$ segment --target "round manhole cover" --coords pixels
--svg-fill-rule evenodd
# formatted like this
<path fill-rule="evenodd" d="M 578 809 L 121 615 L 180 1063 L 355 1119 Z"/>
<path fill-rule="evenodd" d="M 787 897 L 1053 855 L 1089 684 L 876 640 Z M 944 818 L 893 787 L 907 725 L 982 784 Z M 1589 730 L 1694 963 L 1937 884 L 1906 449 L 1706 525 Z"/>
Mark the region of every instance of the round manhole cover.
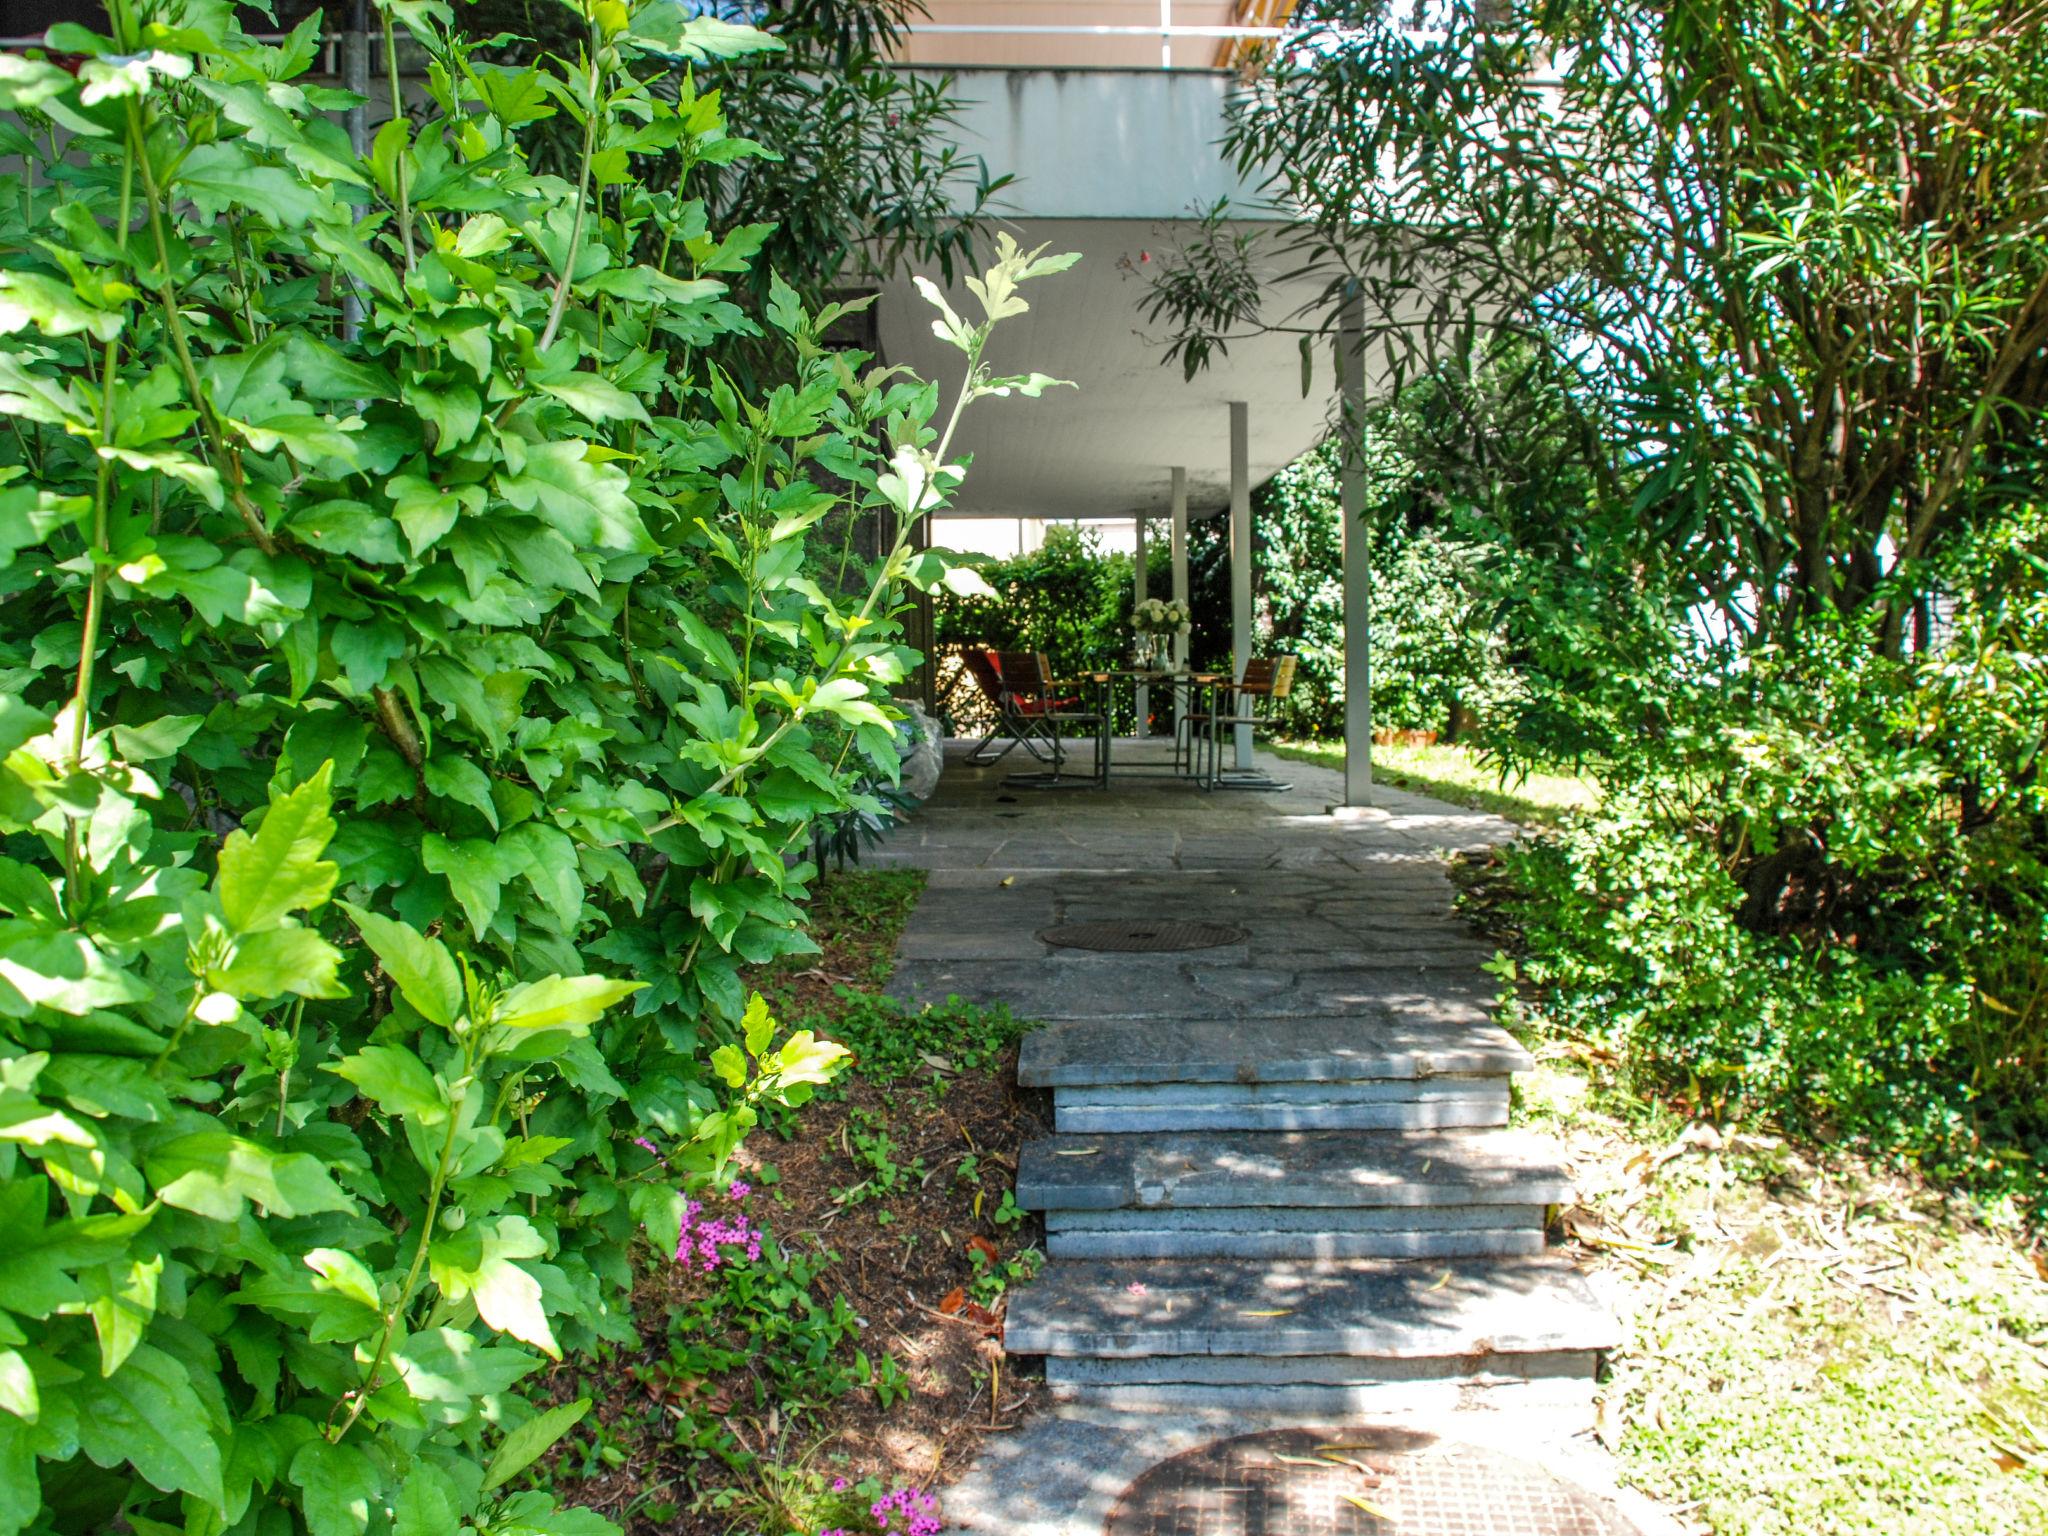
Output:
<path fill-rule="evenodd" d="M 1038 939 L 1054 947 L 1125 953 L 1192 951 L 1240 943 L 1248 937 L 1247 930 L 1226 924 L 1192 921 L 1154 920 L 1117 920 L 1060 924 L 1037 932 Z"/>
<path fill-rule="evenodd" d="M 1160 1463 L 1132 1483 L 1119 1498 L 1105 1523 L 1104 1536 L 1524 1536 L 1636 1536 L 1634 1528 L 1590 1498 L 1529 1464 L 1491 1451 L 1414 1432 L 1379 1428 L 1328 1432 L 1296 1428 L 1220 1440 Z"/>

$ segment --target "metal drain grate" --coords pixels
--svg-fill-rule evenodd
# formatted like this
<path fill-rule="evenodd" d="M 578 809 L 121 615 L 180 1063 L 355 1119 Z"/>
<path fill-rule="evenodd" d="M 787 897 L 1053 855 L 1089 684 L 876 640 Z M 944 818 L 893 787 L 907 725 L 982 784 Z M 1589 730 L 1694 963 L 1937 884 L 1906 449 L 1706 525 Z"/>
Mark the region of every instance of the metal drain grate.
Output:
<path fill-rule="evenodd" d="M 1054 947 L 1126 953 L 1193 951 L 1240 943 L 1249 936 L 1246 929 L 1218 923 L 1152 920 L 1117 920 L 1062 924 L 1039 931 L 1036 936 L 1043 942 Z"/>
<path fill-rule="evenodd" d="M 1634 1528 L 1590 1498 L 1533 1466 L 1487 1450 L 1412 1432 L 1380 1429 L 1327 1432 L 1291 1428 L 1218 1441 L 1160 1463 L 1138 1478 L 1119 1498 L 1105 1523 L 1104 1536 L 1394 1536 L 1637 1536 Z"/>

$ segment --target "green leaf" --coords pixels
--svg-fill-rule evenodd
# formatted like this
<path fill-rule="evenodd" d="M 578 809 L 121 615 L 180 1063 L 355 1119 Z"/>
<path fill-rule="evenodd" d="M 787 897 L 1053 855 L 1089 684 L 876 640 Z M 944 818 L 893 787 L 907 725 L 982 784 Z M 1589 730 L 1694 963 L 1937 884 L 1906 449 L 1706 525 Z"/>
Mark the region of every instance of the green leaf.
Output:
<path fill-rule="evenodd" d="M 357 1258 L 346 1252 L 329 1248 L 309 1250 L 304 1261 L 320 1277 L 315 1283 L 319 1289 L 331 1291 L 374 1311 L 380 1308 L 378 1289 L 374 1276 Z"/>
<path fill-rule="evenodd" d="M 599 424 L 620 420 L 646 424 L 651 420 L 639 400 L 607 379 L 592 373 L 576 373 L 551 381 L 540 381 L 537 386 L 547 394 L 564 402 L 586 419 Z"/>
<path fill-rule="evenodd" d="M 317 1434 L 301 1446 L 290 1463 L 289 1480 L 303 1492 L 302 1507 L 310 1536 L 363 1536 L 381 1503 L 382 1478 L 375 1463 L 353 1444 L 332 1444 Z"/>
<path fill-rule="evenodd" d="M 298 175 L 280 168 L 256 163 L 241 140 L 200 145 L 189 150 L 179 163 L 174 183 L 202 213 L 212 215 L 232 208 L 254 213 L 281 227 L 307 225 L 333 201 Z"/>
<path fill-rule="evenodd" d="M 714 1071 L 727 1086 L 734 1089 L 739 1089 L 745 1086 L 747 1075 L 745 1058 L 739 1047 L 731 1043 L 725 1043 L 711 1053 L 710 1063 Z"/>
<path fill-rule="evenodd" d="M 505 1028 L 528 1030 L 568 1028 L 578 1030 L 596 1021 L 608 1007 L 648 985 L 640 981 L 624 981 L 592 976 L 552 976 L 539 981 L 520 985 L 505 995 L 494 1021 Z"/>
<path fill-rule="evenodd" d="M 0 923 L 0 1012 L 11 1011 L 4 1006 L 9 986 L 25 1001 L 78 1017 L 100 1009 L 139 1002 L 150 996 L 150 989 L 140 977 L 116 966 L 82 933 L 50 929 L 39 922 L 17 919 Z"/>
<path fill-rule="evenodd" d="M 0 272 L 0 335 L 10 335 L 33 326 L 47 337 L 60 338 L 86 332 L 99 341 L 110 341 L 120 334 L 124 321 L 120 311 L 100 308 L 81 299 L 70 283 L 31 272 Z"/>
<path fill-rule="evenodd" d="M 482 1487 L 485 1493 L 498 1488 L 534 1462 L 580 1422 L 592 1404 L 588 1397 L 550 1409 L 507 1434 L 489 1465 Z"/>
<path fill-rule="evenodd" d="M 29 59 L 20 53 L 0 53 L 0 111 L 14 112 L 24 108 L 33 108 L 72 89 L 76 82 L 69 73 L 46 61 Z"/>
<path fill-rule="evenodd" d="M 0 1349 L 0 1410 L 32 1423 L 38 1418 L 40 1410 L 39 1392 L 33 1373 L 25 1357 L 16 1348 Z"/>
<path fill-rule="evenodd" d="M 424 781 L 429 792 L 473 807 L 483 815 L 494 832 L 499 826 L 498 810 L 492 797 L 491 778 L 469 757 L 443 752 L 427 762 L 424 768 Z"/>
<path fill-rule="evenodd" d="M 326 901 L 337 877 L 337 866 L 320 858 L 336 829 L 329 813 L 331 764 L 325 764 L 308 781 L 280 797 L 274 793 L 268 811 L 254 837 L 240 829 L 230 834 L 221 851 L 216 888 L 227 923 L 237 933 L 247 933 L 274 926 L 290 912 L 317 906 Z"/>
<path fill-rule="evenodd" d="M 765 998 L 758 991 L 750 997 L 742 1022 L 747 1053 L 756 1057 L 761 1056 L 772 1040 L 775 1022 Z"/>
<path fill-rule="evenodd" d="M 224 1501 L 221 1448 L 213 1436 L 213 1420 L 182 1364 L 170 1354 L 146 1343 L 136 1346 L 120 1369 L 105 1379 L 89 1377 L 71 1387 L 79 1447 L 96 1465 L 112 1470 L 131 1467 L 151 1485 L 167 1493 L 186 1493 L 218 1507 Z"/>
<path fill-rule="evenodd" d="M 349 1081 L 389 1115 L 408 1117 L 423 1125 L 438 1124 L 446 1118 L 448 1106 L 444 1092 L 429 1069 L 411 1050 L 401 1045 L 366 1045 L 361 1051 L 328 1064 L 323 1068 Z"/>
<path fill-rule="evenodd" d="M 422 866 L 430 872 L 445 875 L 476 936 L 481 939 L 496 916 L 505 882 L 518 873 L 518 859 L 485 839 L 449 840 L 436 833 L 427 833 L 421 842 Z"/>
<path fill-rule="evenodd" d="M 150 1259 L 128 1258 L 80 1273 L 85 1299 L 61 1309 L 67 1312 L 82 1312 L 92 1318 L 100 1348 L 102 1377 L 110 1377 L 133 1355 L 156 1311 L 158 1288 L 164 1265 L 161 1253 Z"/>
<path fill-rule="evenodd" d="M 541 515 L 576 547 L 653 554 L 657 547 L 648 534 L 630 498 L 628 477 L 615 466 L 591 460 L 588 445 L 574 439 L 528 447 L 523 469 L 516 475 L 499 475 L 498 491 L 512 506 Z"/>
<path fill-rule="evenodd" d="M 201 1131 L 177 1137 L 153 1149 L 145 1158 L 145 1170 L 165 1203 L 220 1221 L 236 1221 L 252 1201 L 266 1214 L 293 1217 L 324 1211 L 354 1211 L 354 1202 L 336 1185 L 319 1159 L 304 1153 L 281 1153 L 226 1131 Z"/>
<path fill-rule="evenodd" d="M 0 1532 L 13 1533 L 25 1529 L 36 1517 L 42 1506 L 31 1425 L 23 1419 L 0 1414 Z"/>
<path fill-rule="evenodd" d="M 340 623 L 333 626 L 329 641 L 334 659 L 346 671 L 349 688 L 359 695 L 366 694 L 384 682 L 391 664 L 405 654 L 407 643 L 405 634 L 398 624 L 382 618 L 368 624 Z"/>
<path fill-rule="evenodd" d="M 444 945 L 419 933 L 406 923 L 376 914 L 348 902 L 342 906 L 403 996 L 421 1016 L 444 1028 L 452 1026 L 463 1010 L 463 990 L 456 964 Z"/>
<path fill-rule="evenodd" d="M 244 1001 L 291 995 L 313 998 L 339 998 L 349 995 L 336 976 L 342 954 L 312 929 L 297 927 L 269 929 L 243 935 L 235 944 L 232 960 L 224 967 L 208 972 L 213 987 Z"/>
<path fill-rule="evenodd" d="M 114 743 L 123 759 L 129 762 L 148 762 L 173 756 L 194 735 L 204 722 L 203 715 L 164 715 L 154 720 L 133 726 L 117 724 L 113 727 Z"/>
<path fill-rule="evenodd" d="M 464 1509 L 459 1492 L 450 1478 L 431 1462 L 418 1459 L 406 1474 L 395 1508 L 394 1536 L 446 1536 L 463 1528 Z"/>
<path fill-rule="evenodd" d="M 428 1415 L 443 1422 L 456 1422 L 471 1415 L 471 1399 L 504 1392 L 540 1366 L 538 1358 L 520 1349 L 487 1342 L 459 1329 L 444 1327 L 421 1330 L 407 1337 L 392 1354 L 409 1392 L 418 1401 L 436 1410 Z"/>

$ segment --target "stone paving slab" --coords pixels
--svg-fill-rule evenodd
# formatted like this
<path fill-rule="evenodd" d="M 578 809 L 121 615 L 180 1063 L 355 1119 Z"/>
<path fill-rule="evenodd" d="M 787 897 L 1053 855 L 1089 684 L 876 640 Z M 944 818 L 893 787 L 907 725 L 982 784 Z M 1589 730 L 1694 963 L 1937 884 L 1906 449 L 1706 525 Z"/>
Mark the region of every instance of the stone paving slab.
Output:
<path fill-rule="evenodd" d="M 1429 1358 L 1609 1350 L 1620 1344 L 1619 1328 L 1569 1262 L 1541 1259 L 1462 1260 L 1433 1275 L 1430 1266 L 1368 1261 L 1321 1263 L 1207 1261 L 1170 1264 L 1075 1260 L 1048 1266 L 1038 1280 L 1010 1295 L 1004 1342 L 1013 1353 L 1124 1358 L 1145 1355 L 1349 1356 L 1359 1358 Z"/>
<path fill-rule="evenodd" d="M 1043 1138 L 1023 1147 L 1015 1198 L 1026 1209 L 1057 1211 L 1210 1207 L 1314 1206 L 1348 1208 L 1519 1204 L 1537 1206 L 1564 1203 L 1571 1191 L 1555 1142 L 1522 1130 L 1479 1134 L 1313 1132 L 1254 1135 L 1222 1133 Z"/>
<path fill-rule="evenodd" d="M 1313 1082 L 1427 1078 L 1448 1074 L 1503 1074 L 1530 1069 L 1534 1060 L 1507 1032 L 1489 1020 L 1479 987 L 1462 997 L 1411 989 L 1384 991 L 1354 1014 L 1267 1018 L 1252 1024 L 1238 1018 L 1079 1019 L 1027 1034 L 1020 1051 L 1019 1080 L 1024 1086 L 1063 1087 L 1103 1084 Z M 1017 1000 L 1020 1011 L 1036 1011 L 1031 1001 Z"/>
<path fill-rule="evenodd" d="M 1443 965 L 1392 963 L 1384 966 L 1321 969 L 1202 963 L 1198 951 L 1178 956 L 1179 963 L 1147 969 L 1144 987 L 1105 987 L 1100 972 L 1077 966 L 1050 967 L 1041 960 L 971 961 L 900 960 L 886 990 L 905 1003 L 937 1003 L 955 995 L 977 1003 L 1005 1003 L 1023 1015 L 1049 1020 L 1100 1018 L 1197 1020 L 1223 1018 L 1309 1019 L 1319 1016 L 1354 1016 L 1368 1023 L 1404 1018 L 1455 1025 L 1488 1013 L 1495 990 L 1491 978 L 1478 972 L 1469 953 L 1442 955 Z"/>
<path fill-rule="evenodd" d="M 1574 1438 L 1577 1420 L 1556 1411 L 1554 1383 L 1470 1391 L 1448 1384 L 1380 1387 L 1357 1402 L 1322 1406 L 1310 1418 L 1267 1400 L 1227 1408 L 1188 1406 L 1158 1412 L 1161 1405 L 1071 1404 L 988 1441 L 966 1477 L 943 1491 L 944 1515 L 954 1536 L 1101 1536 L 1113 1505 L 1139 1476 L 1168 1457 L 1257 1429 L 1300 1425 L 1318 1431 L 1318 1444 L 1362 1438 L 1351 1431 L 1391 1420 L 1424 1441 L 1449 1448 L 1467 1444 L 1496 1448 L 1526 1460 L 1595 1499 L 1642 1536 L 1684 1536 L 1686 1529 L 1641 1496 L 1618 1486 L 1611 1463 L 1590 1437 Z"/>

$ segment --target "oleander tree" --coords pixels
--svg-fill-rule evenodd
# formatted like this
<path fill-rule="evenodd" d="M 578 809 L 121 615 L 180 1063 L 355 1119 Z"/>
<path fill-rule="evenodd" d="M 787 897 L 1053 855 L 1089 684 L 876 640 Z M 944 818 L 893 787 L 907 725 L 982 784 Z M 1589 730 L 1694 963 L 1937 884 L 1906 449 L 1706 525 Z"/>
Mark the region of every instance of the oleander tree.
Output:
<path fill-rule="evenodd" d="M 1462 529 L 1492 543 L 1498 602 L 1517 617 L 1513 654 L 1536 704 L 1498 744 L 1509 753 L 1587 757 L 1605 774 L 1614 825 L 1577 848 L 1556 878 L 1584 901 L 1550 905 L 1582 1020 L 1658 1038 L 1693 1080 L 1882 1117 L 1889 1097 L 1930 1136 L 1978 1137 L 1993 1098 L 2041 1133 L 2041 1034 L 2039 945 L 2042 796 L 2042 415 L 2048 395 L 2048 7 L 2039 0 L 1444 0 L 1424 6 L 1320 0 L 1232 109 L 1227 148 L 1297 220 L 1258 238 L 1216 208 L 1153 289 L 1174 362 L 1198 371 L 1253 329 L 1295 329 L 1319 347 L 1355 302 L 1374 378 L 1392 393 L 1424 388 L 1439 414 L 1418 482 L 1492 485 Z M 1319 277 L 1312 302 L 1291 314 L 1264 310 L 1257 273 L 1279 268 Z"/>

